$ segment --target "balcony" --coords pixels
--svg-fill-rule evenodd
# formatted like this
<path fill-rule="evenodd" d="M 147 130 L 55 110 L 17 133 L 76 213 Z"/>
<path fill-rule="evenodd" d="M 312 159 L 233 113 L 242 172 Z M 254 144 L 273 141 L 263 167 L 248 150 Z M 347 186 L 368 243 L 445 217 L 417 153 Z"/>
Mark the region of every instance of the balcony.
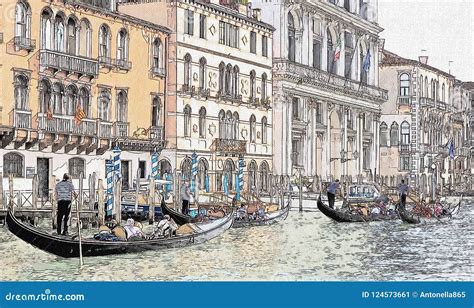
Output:
<path fill-rule="evenodd" d="M 408 144 L 401 144 L 399 147 L 400 154 L 401 153 L 410 153 L 410 145 Z"/>
<path fill-rule="evenodd" d="M 37 113 L 38 128 L 47 132 L 54 133 L 71 134 L 91 136 L 96 136 L 97 128 L 96 120 L 90 119 L 84 119 L 79 123 L 76 122 L 74 116 L 68 115 L 60 115 L 54 114 L 48 118 L 48 115 L 44 113 Z"/>
<path fill-rule="evenodd" d="M 113 129 L 113 124 L 110 122 L 99 120 L 98 123 L 98 135 L 100 138 L 104 138 L 111 139 L 113 135 L 112 133 Z"/>
<path fill-rule="evenodd" d="M 442 111 L 446 111 L 447 109 L 447 104 L 445 102 L 437 101 L 437 104 L 436 105 L 438 109 Z"/>
<path fill-rule="evenodd" d="M 206 88 L 199 87 L 198 91 L 198 95 L 201 97 L 205 98 L 209 98 L 210 96 L 210 89 Z"/>
<path fill-rule="evenodd" d="M 129 136 L 129 123 L 123 122 L 115 122 L 114 127 L 115 136 L 119 138 L 125 138 Z"/>
<path fill-rule="evenodd" d="M 191 86 L 189 85 L 183 84 L 181 88 L 181 93 L 185 95 L 195 96 L 194 95 L 196 94 L 195 90 L 195 86 Z"/>
<path fill-rule="evenodd" d="M 12 126 L 15 128 L 20 128 L 27 129 L 31 128 L 32 118 L 32 114 L 30 110 L 25 110 L 13 109 L 10 113 L 10 126 Z"/>
<path fill-rule="evenodd" d="M 421 97 L 420 100 L 420 106 L 423 107 L 435 107 L 435 101 L 433 99 L 426 97 Z"/>
<path fill-rule="evenodd" d="M 36 47 L 36 40 L 25 37 L 17 36 L 14 39 L 14 44 L 17 49 L 31 51 L 35 49 Z"/>
<path fill-rule="evenodd" d="M 247 152 L 247 143 L 248 142 L 239 140 L 231 139 L 222 139 L 218 138 L 214 140 L 215 151 L 224 154 L 235 155 L 239 155 L 246 154 Z"/>
<path fill-rule="evenodd" d="M 114 65 L 115 60 L 110 57 L 103 56 L 99 56 L 98 61 L 99 65 L 103 67 L 112 68 Z"/>
<path fill-rule="evenodd" d="M 165 77 L 166 75 L 166 70 L 165 68 L 157 67 L 152 67 L 152 74 L 155 76 L 161 77 Z"/>
<path fill-rule="evenodd" d="M 150 139 L 155 140 L 164 140 L 164 127 L 160 126 L 155 126 L 157 127 L 152 127 L 149 129 Z"/>
<path fill-rule="evenodd" d="M 74 122 L 73 129 L 73 133 L 78 135 L 95 136 L 96 136 L 97 130 L 97 121 L 92 119 L 81 119 L 83 120 L 79 123 Z"/>
<path fill-rule="evenodd" d="M 115 3 L 111 0 L 65 0 L 65 2 L 69 2 L 73 4 L 76 2 L 83 3 L 87 5 L 91 5 L 97 7 L 108 10 L 113 10 L 113 3 Z"/>
<path fill-rule="evenodd" d="M 130 70 L 132 67 L 132 62 L 122 59 L 116 59 L 115 61 L 115 65 L 118 69 L 126 71 Z"/>
<path fill-rule="evenodd" d="M 47 68 L 51 68 L 60 71 L 65 71 L 68 73 L 75 73 L 81 75 L 85 75 L 90 76 L 94 78 L 98 76 L 98 61 L 88 58 L 71 55 L 64 53 L 54 51 L 46 50 L 40 50 L 40 66 Z"/>
<path fill-rule="evenodd" d="M 399 97 L 398 98 L 398 105 L 401 106 L 411 106 L 411 97 L 409 96 L 401 96 Z"/>
<path fill-rule="evenodd" d="M 359 81 L 353 80 L 349 80 L 341 76 L 330 74 L 329 73 L 316 68 L 288 61 L 288 60 L 279 58 L 281 59 L 274 59 L 273 69 L 274 79 L 285 79 L 293 82 L 297 82 L 306 85 L 322 86 L 330 92 L 335 92 L 338 94 L 346 96 L 349 95 L 355 98 L 364 98 L 377 101 L 381 103 L 388 100 L 388 91 L 371 85 L 361 85 Z"/>

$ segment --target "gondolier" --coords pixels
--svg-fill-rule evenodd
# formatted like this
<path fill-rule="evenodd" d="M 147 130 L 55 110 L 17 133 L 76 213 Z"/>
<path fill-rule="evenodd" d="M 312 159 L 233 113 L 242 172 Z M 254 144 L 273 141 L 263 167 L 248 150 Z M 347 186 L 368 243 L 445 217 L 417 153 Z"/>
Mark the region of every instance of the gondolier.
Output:
<path fill-rule="evenodd" d="M 188 215 L 190 201 L 191 193 L 190 189 L 189 180 L 186 180 L 182 187 L 181 191 L 182 207 L 182 214 Z"/>
<path fill-rule="evenodd" d="M 333 209 L 334 207 L 335 200 L 335 196 L 336 192 L 339 187 L 339 179 L 337 179 L 329 185 L 327 189 L 327 195 L 328 199 L 329 207 Z"/>
<path fill-rule="evenodd" d="M 404 207 L 406 203 L 406 199 L 409 189 L 408 185 L 407 184 L 406 185 L 404 180 L 402 180 L 400 185 L 399 186 L 398 191 L 399 189 L 400 201 L 400 205 Z"/>
<path fill-rule="evenodd" d="M 60 183 L 57 184 L 55 190 L 58 208 L 57 211 L 57 235 L 68 235 L 68 222 L 71 209 L 72 198 L 77 196 L 73 185 L 68 174 L 64 174 L 63 179 Z"/>

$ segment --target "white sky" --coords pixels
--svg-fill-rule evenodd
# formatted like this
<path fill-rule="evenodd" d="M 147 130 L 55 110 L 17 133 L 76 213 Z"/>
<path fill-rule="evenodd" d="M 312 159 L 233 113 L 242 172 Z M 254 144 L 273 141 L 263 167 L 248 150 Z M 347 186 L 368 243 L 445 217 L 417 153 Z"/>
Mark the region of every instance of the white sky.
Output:
<path fill-rule="evenodd" d="M 405 58 L 417 59 L 424 48 L 429 58 L 428 64 L 445 71 L 449 72 L 449 61 L 454 61 L 451 65 L 451 73 L 462 81 L 474 81 L 474 0 L 379 0 L 379 25 L 386 30 L 381 33 L 381 37 L 386 39 L 385 48 Z"/>

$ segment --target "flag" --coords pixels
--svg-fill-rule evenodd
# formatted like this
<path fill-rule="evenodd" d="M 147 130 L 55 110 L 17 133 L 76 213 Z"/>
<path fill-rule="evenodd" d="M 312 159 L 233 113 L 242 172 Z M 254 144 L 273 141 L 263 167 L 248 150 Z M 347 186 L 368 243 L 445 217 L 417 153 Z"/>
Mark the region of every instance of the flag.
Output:
<path fill-rule="evenodd" d="M 51 105 L 49 105 L 47 111 L 47 120 L 49 121 L 53 120 L 53 113 Z"/>
<path fill-rule="evenodd" d="M 334 62 L 336 62 L 340 59 L 342 48 L 341 37 L 340 35 L 337 41 L 336 46 L 336 47 L 334 55 Z"/>
<path fill-rule="evenodd" d="M 75 120 L 75 124 L 78 126 L 86 116 L 86 115 L 82 108 L 80 104 L 77 104 L 76 112 L 74 120 Z"/>
<path fill-rule="evenodd" d="M 368 72 L 371 66 L 371 57 L 370 50 L 367 50 L 367 53 L 364 60 L 363 66 L 363 70 L 366 72 Z"/>
<path fill-rule="evenodd" d="M 455 149 L 454 140 L 452 139 L 450 140 L 449 149 L 449 155 L 451 159 L 454 159 L 455 155 Z"/>

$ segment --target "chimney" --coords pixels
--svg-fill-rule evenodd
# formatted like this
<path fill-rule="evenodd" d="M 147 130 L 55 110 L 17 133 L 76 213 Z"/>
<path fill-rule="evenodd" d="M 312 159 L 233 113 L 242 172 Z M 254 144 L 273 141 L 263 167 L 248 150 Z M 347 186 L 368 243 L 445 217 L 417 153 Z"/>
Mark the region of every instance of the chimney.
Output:
<path fill-rule="evenodd" d="M 253 18 L 257 20 L 257 21 L 261 21 L 261 9 L 253 9 Z"/>
<path fill-rule="evenodd" d="M 427 63 L 428 65 L 428 58 L 430 57 L 426 56 L 419 56 L 419 62 L 426 65 Z"/>

